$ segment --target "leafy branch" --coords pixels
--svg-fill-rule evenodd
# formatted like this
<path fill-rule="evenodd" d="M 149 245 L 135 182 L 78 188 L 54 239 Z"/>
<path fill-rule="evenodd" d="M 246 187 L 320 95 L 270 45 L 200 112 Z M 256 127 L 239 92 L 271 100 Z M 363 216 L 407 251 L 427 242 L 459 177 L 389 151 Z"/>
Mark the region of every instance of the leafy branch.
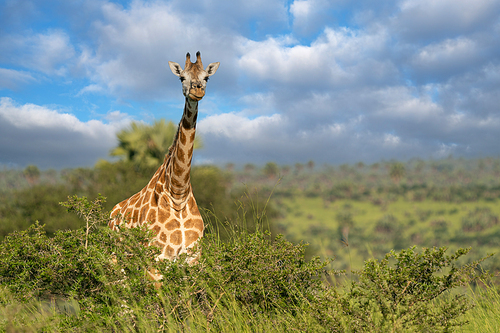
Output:
<path fill-rule="evenodd" d="M 102 204 L 106 202 L 106 198 L 100 194 L 93 201 L 89 201 L 86 197 L 79 197 L 76 195 L 68 197 L 68 201 L 60 202 L 60 205 L 67 208 L 67 212 L 74 212 L 80 217 L 84 219 L 86 223 L 85 237 L 85 250 L 88 246 L 88 236 L 91 229 L 100 222 L 109 220 L 109 213 L 103 210 Z"/>

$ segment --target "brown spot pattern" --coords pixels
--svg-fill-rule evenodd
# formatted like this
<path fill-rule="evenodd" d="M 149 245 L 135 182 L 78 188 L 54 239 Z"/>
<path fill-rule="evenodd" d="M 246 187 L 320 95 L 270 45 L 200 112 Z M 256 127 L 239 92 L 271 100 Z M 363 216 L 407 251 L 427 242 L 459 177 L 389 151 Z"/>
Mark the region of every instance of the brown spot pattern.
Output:
<path fill-rule="evenodd" d="M 195 242 L 198 238 L 199 237 L 199 233 L 191 230 L 187 230 L 185 233 L 186 239 L 185 246 L 188 246 Z"/>
<path fill-rule="evenodd" d="M 175 250 L 169 245 L 165 247 L 165 254 L 166 256 L 171 258 L 175 256 Z"/>
<path fill-rule="evenodd" d="M 132 218 L 132 214 L 133 212 L 132 208 L 127 208 L 123 214 L 122 214 L 125 219 L 130 219 Z"/>
<path fill-rule="evenodd" d="M 158 201 L 157 203 L 158 197 L 159 196 L 155 193 L 153 193 L 150 201 L 150 206 L 153 207 L 157 207 L 158 205 Z"/>
<path fill-rule="evenodd" d="M 174 177 L 171 181 L 172 185 L 179 187 L 183 186 L 182 185 L 181 181 L 180 183 L 178 179 Z"/>
<path fill-rule="evenodd" d="M 165 228 L 170 231 L 173 230 L 180 228 L 180 222 L 176 220 L 172 220 L 165 224 Z"/>
<path fill-rule="evenodd" d="M 197 206 L 195 202 L 194 205 L 190 205 L 191 213 L 191 214 L 195 216 L 199 216 L 200 214 Z"/>
<path fill-rule="evenodd" d="M 170 236 L 170 243 L 173 245 L 180 245 L 182 242 L 182 232 L 179 230 L 175 230 Z"/>
<path fill-rule="evenodd" d="M 131 219 L 133 223 L 137 223 L 139 219 L 139 210 L 137 209 L 135 209 L 132 214 L 132 218 Z"/>
<path fill-rule="evenodd" d="M 169 203 L 167 199 L 167 196 L 163 195 L 160 199 L 160 208 L 161 208 L 168 210 L 169 208 Z"/>
<path fill-rule="evenodd" d="M 161 228 L 160 226 L 156 225 L 152 228 L 152 229 L 157 236 L 159 232 L 160 232 Z"/>
<path fill-rule="evenodd" d="M 194 223 L 193 219 L 190 219 L 184 222 L 184 228 L 189 229 L 193 227 L 194 225 Z"/>
<path fill-rule="evenodd" d="M 173 171 L 175 175 L 180 176 L 181 176 L 184 171 L 184 167 L 183 169 L 179 164 L 175 163 L 174 163 L 173 167 Z M 175 179 L 174 177 L 173 179 Z"/>
<path fill-rule="evenodd" d="M 164 183 L 165 181 L 165 172 L 160 172 L 160 174 L 158 180 L 160 183 Z"/>
<path fill-rule="evenodd" d="M 162 232 L 159 238 L 163 243 L 165 243 L 167 238 L 167 235 L 163 232 Z"/>
<path fill-rule="evenodd" d="M 147 221 L 149 221 L 154 222 L 156 219 L 156 211 L 154 209 L 150 209 L 147 217 Z"/>
<path fill-rule="evenodd" d="M 137 200 L 135 206 L 136 208 L 140 208 L 142 205 L 142 200 Z"/>
<path fill-rule="evenodd" d="M 136 194 L 129 199 L 130 201 L 129 200 L 129 205 L 134 206 L 132 205 L 136 205 L 135 204 L 139 198 L 139 193 Z"/>
<path fill-rule="evenodd" d="M 162 209 L 158 209 L 158 220 L 162 223 L 167 220 L 170 216 L 170 211 L 168 210 Z"/>
<path fill-rule="evenodd" d="M 150 197 L 152 192 L 148 191 L 145 195 L 144 198 L 144 202 L 149 202 Z"/>
<path fill-rule="evenodd" d="M 182 145 L 185 145 L 186 143 L 186 139 L 187 139 L 185 134 L 184 131 L 181 131 L 180 134 L 180 143 L 181 141 Z"/>
<path fill-rule="evenodd" d="M 204 225 L 202 220 L 200 219 L 198 219 L 194 221 L 194 225 L 193 226 L 194 228 L 200 230 L 198 231 L 202 231 L 204 229 Z"/>
<path fill-rule="evenodd" d="M 182 149 L 177 149 L 177 158 L 181 163 L 185 163 L 185 159 Z"/>

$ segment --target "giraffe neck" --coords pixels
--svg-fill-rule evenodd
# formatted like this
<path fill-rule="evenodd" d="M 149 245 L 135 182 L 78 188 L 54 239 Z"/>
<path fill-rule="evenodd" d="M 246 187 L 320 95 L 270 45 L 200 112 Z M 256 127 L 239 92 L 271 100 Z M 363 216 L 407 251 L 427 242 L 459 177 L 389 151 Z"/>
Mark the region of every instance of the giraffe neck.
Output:
<path fill-rule="evenodd" d="M 170 154 L 171 160 L 166 174 L 170 175 L 170 180 L 166 189 L 172 199 L 174 208 L 179 209 L 183 207 L 187 200 L 191 192 L 190 175 L 194 144 L 196 123 L 198 110 L 198 101 L 194 101 L 188 98 L 186 98 L 183 116 L 179 124 L 178 129 Z"/>

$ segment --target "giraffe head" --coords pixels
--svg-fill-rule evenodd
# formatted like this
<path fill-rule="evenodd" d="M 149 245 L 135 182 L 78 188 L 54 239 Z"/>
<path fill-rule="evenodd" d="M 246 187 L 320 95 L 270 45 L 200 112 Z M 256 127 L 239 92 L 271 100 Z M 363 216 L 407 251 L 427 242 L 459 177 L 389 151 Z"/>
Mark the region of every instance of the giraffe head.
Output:
<path fill-rule="evenodd" d="M 181 79 L 184 96 L 192 100 L 197 101 L 201 100 L 204 97 L 205 93 L 206 84 L 210 76 L 216 72 L 219 66 L 219 62 L 209 64 L 204 70 L 199 50 L 196 55 L 197 57 L 195 64 L 191 62 L 189 53 L 187 52 L 185 68 L 183 69 L 178 63 L 169 61 L 169 66 L 173 73 Z"/>

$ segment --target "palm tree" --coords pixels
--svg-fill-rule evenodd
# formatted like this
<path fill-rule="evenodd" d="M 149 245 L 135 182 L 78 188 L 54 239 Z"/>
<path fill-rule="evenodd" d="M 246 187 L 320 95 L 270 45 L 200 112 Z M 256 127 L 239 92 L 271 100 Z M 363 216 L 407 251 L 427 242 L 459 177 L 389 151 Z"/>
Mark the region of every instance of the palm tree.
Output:
<path fill-rule="evenodd" d="M 162 163 L 165 156 L 168 152 L 168 150 L 172 143 L 177 131 L 177 126 L 171 121 L 167 122 L 163 119 L 155 121 L 152 126 L 141 122 L 132 122 L 129 128 L 121 130 L 117 135 L 119 145 L 110 152 L 111 156 L 119 156 L 123 159 L 131 162 L 139 166 L 148 168 L 157 166 Z M 194 147 L 196 149 L 201 147 L 201 141 L 197 136 Z"/>
<path fill-rule="evenodd" d="M 406 172 L 404 164 L 400 162 L 396 162 L 391 165 L 389 174 L 392 179 L 396 184 L 405 176 Z"/>
<path fill-rule="evenodd" d="M 25 178 L 28 182 L 30 185 L 34 185 L 38 183 L 40 176 L 40 172 L 37 166 L 33 165 L 29 165 L 24 169 L 23 174 Z"/>

